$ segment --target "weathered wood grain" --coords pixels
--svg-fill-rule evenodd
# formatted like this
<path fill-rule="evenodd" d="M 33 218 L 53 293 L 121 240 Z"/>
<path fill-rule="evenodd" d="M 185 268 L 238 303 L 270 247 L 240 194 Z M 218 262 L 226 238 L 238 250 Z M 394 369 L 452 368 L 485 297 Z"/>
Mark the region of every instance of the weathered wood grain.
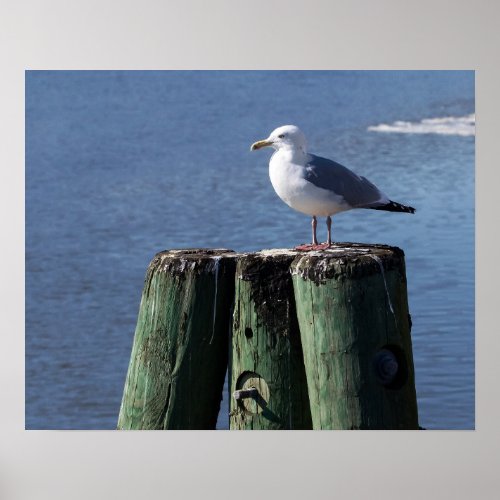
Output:
<path fill-rule="evenodd" d="M 290 272 L 290 265 L 296 256 L 296 252 L 278 251 L 266 251 L 253 254 L 239 255 L 237 264 L 232 337 L 232 351 L 230 359 L 230 429 L 312 429 L 302 353 L 295 309 L 293 287 Z M 256 387 L 259 392 L 259 398 L 236 401 L 232 394 L 235 390 Z"/>
<path fill-rule="evenodd" d="M 118 423 L 118 429 L 215 429 L 227 365 L 231 306 L 234 295 L 234 281 L 235 259 L 230 250 L 167 250 L 156 255 L 147 271 L 131 356 Z"/>
<path fill-rule="evenodd" d="M 148 268 L 118 423 L 118 429 L 214 429 L 219 411 L 223 384 L 229 356 L 230 429 L 418 429 L 418 421 L 403 251 L 382 245 L 337 244 L 327 251 L 310 252 L 271 250 L 248 254 L 237 254 L 222 250 L 175 250 L 158 253 Z"/>
<path fill-rule="evenodd" d="M 314 429 L 418 429 L 418 421 L 405 273 L 404 254 L 400 249 L 378 245 L 336 245 L 330 250 L 299 255 L 291 265 L 296 305 L 304 358 L 313 425 Z M 388 351 L 396 358 L 399 368 L 395 379 L 384 386 L 376 371 L 377 353 Z"/>

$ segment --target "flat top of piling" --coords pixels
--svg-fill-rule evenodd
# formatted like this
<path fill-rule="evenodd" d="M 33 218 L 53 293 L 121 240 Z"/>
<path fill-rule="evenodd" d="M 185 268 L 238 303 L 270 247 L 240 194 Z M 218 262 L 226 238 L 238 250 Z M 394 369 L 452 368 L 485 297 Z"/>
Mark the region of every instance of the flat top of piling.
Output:
<path fill-rule="evenodd" d="M 389 254 L 396 254 L 404 257 L 404 252 L 398 247 L 382 244 L 343 242 L 338 243 L 333 243 L 330 248 L 313 250 L 298 250 L 294 248 L 285 248 L 263 249 L 259 251 L 243 252 L 237 252 L 233 250 L 224 248 L 202 248 L 170 249 L 159 252 L 155 255 L 154 261 L 159 262 L 169 258 L 180 258 L 190 260 L 227 258 L 232 259 L 237 259 L 244 256 L 269 257 L 297 257 L 301 256 L 331 258 L 340 257 L 353 257 L 365 255 L 374 255 L 385 256 Z"/>
<path fill-rule="evenodd" d="M 169 255 L 176 256 L 174 255 L 191 256 L 216 256 L 223 255 L 228 253 L 231 254 L 235 253 L 233 250 L 224 248 L 187 248 L 185 249 L 170 249 L 161 251 L 156 255 Z"/>
<path fill-rule="evenodd" d="M 383 244 L 372 244 L 362 243 L 342 242 L 340 243 L 333 243 L 330 248 L 314 250 L 280 249 L 265 249 L 253 253 L 271 257 L 280 255 L 299 256 L 324 257 L 334 257 L 353 256 L 374 254 L 375 255 L 383 255 L 389 253 L 395 253 L 405 255 L 400 248 Z"/>
<path fill-rule="evenodd" d="M 404 269 L 404 253 L 400 248 L 382 244 L 374 244 L 343 242 L 333 243 L 331 247 L 311 250 L 301 250 L 284 248 L 278 249 L 265 249 L 255 252 L 238 252 L 223 248 L 214 249 L 204 248 L 179 249 L 165 250 L 155 255 L 148 268 L 148 280 L 157 272 L 165 273 L 182 278 L 186 273 L 207 274 L 232 273 L 236 266 L 239 278 L 252 280 L 257 276 L 276 276 L 277 272 L 296 275 L 319 284 L 329 279 L 347 275 L 351 277 L 363 277 L 380 272 Z"/>

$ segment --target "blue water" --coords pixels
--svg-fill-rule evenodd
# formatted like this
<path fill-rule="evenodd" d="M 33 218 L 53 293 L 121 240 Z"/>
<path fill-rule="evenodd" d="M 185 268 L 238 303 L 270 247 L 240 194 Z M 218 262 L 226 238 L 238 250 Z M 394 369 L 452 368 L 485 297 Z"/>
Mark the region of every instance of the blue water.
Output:
<path fill-rule="evenodd" d="M 242 251 L 289 247 L 310 240 L 310 218 L 291 210 L 275 196 L 266 171 L 271 151 L 249 152 L 249 145 L 281 124 L 298 124 L 307 135 L 311 152 L 333 158 L 374 182 L 393 199 L 418 208 L 415 216 L 357 209 L 334 217 L 335 240 L 391 244 L 405 249 L 420 425 L 430 429 L 474 429 L 474 136 L 369 132 L 367 127 L 402 120 L 417 123 L 426 118 L 459 117 L 474 113 L 474 72 L 68 72 L 27 72 L 26 77 L 26 429 L 115 429 L 126 374 L 145 271 L 153 255 L 163 249 L 189 247 L 224 247 Z M 219 421 L 219 427 L 227 426 L 227 397 Z M 321 239 L 326 239 L 324 220 L 319 221 Z"/>

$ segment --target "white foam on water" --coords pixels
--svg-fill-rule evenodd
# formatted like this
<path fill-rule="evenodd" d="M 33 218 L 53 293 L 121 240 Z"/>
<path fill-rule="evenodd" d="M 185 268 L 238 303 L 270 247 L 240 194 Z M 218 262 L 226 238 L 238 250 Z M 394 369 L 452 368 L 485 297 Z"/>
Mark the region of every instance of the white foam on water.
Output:
<path fill-rule="evenodd" d="M 396 121 L 391 124 L 381 124 L 368 127 L 368 131 L 391 133 L 424 134 L 456 135 L 463 136 L 475 136 L 475 113 L 460 117 L 455 117 L 451 116 L 447 117 L 433 118 L 424 119 L 419 122 Z"/>

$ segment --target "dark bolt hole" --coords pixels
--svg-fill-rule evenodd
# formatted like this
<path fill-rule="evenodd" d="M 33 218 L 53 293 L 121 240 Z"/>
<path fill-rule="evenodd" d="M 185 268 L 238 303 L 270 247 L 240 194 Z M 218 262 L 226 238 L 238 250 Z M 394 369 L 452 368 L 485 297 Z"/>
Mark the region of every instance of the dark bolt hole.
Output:
<path fill-rule="evenodd" d="M 251 328 L 247 327 L 245 329 L 245 336 L 247 339 L 251 339 L 253 336 L 253 332 Z"/>
<path fill-rule="evenodd" d="M 409 375 L 408 367 L 405 354 L 402 348 L 396 345 L 386 345 L 380 349 L 373 359 L 376 376 L 379 383 L 380 383 L 388 389 L 397 390 L 401 389 L 408 379 Z M 391 376 L 383 369 L 385 364 L 390 368 L 392 363 L 387 363 L 387 359 L 384 360 L 384 355 L 388 353 L 391 355 L 396 363 L 397 371 Z"/>

